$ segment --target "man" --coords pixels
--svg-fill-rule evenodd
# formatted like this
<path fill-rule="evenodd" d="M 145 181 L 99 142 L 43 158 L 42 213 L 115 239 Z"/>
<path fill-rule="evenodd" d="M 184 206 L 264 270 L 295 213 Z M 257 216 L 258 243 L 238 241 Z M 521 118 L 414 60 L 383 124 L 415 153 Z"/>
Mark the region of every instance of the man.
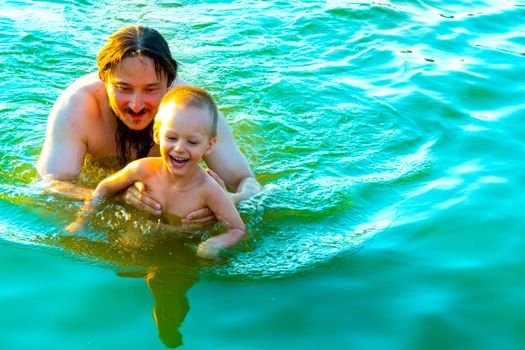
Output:
<path fill-rule="evenodd" d="M 74 183 L 82 169 L 86 155 L 90 155 L 94 160 L 110 157 L 117 158 L 121 167 L 132 160 L 146 156 L 159 156 L 160 152 L 152 137 L 152 126 L 161 98 L 171 87 L 187 84 L 177 77 L 177 63 L 172 57 L 167 43 L 160 33 L 151 28 L 139 26 L 127 26 L 113 33 L 98 54 L 98 74 L 89 74 L 80 78 L 69 86 L 57 100 L 50 113 L 45 141 L 37 166 L 38 173 L 49 190 L 79 198 L 85 197 L 91 190 Z M 210 169 L 209 174 L 224 187 L 231 189 L 230 197 L 235 203 L 248 198 L 260 191 L 260 186 L 236 143 L 224 116 L 219 115 L 217 130 L 217 142 L 213 150 L 204 159 Z M 144 184 L 137 183 L 126 191 L 122 198 L 129 204 L 158 215 L 163 211 L 158 202 L 144 194 Z M 210 210 L 203 208 L 187 214 L 185 222 L 203 222 L 212 219 Z"/>

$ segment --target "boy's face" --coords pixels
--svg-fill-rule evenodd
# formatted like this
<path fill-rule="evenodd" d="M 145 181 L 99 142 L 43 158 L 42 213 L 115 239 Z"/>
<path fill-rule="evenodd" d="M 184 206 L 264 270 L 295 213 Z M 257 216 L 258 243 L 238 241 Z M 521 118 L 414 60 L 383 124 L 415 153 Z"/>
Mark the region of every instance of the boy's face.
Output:
<path fill-rule="evenodd" d="M 211 118 L 210 113 L 207 109 L 195 107 L 182 107 L 172 104 L 168 104 L 159 110 L 159 113 L 168 113 L 171 115 L 161 115 L 163 121 L 159 130 L 158 139 L 160 147 L 161 155 L 167 168 L 170 173 L 177 174 L 182 174 L 198 164 L 202 157 L 210 151 L 215 142 L 215 138 L 210 139 Z"/>

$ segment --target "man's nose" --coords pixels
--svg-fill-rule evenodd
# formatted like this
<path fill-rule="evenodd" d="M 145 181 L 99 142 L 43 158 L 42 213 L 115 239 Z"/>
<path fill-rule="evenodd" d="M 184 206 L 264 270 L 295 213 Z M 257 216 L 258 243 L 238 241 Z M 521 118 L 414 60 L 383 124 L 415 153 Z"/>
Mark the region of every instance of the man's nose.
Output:
<path fill-rule="evenodd" d="M 132 96 L 130 102 L 130 108 L 133 112 L 137 112 L 141 111 L 144 107 L 144 100 L 142 94 L 140 93 L 135 92 Z"/>

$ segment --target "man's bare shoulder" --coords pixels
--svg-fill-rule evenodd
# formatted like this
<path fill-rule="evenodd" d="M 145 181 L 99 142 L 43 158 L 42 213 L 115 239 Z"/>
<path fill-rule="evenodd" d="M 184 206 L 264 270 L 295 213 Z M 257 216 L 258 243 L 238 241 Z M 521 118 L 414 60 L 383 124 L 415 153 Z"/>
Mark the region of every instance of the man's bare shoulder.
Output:
<path fill-rule="evenodd" d="M 100 116 L 100 110 L 101 106 L 108 103 L 104 85 L 96 73 L 83 76 L 79 78 L 68 86 L 57 100 L 51 114 L 54 114 L 58 116 L 66 116 L 73 119 L 76 116 Z M 61 113 L 72 109 L 76 112 L 74 113 Z"/>
<path fill-rule="evenodd" d="M 82 97 L 89 97 L 98 98 L 99 94 L 105 95 L 105 87 L 102 81 L 98 77 L 97 73 L 92 73 L 83 76 L 77 79 L 70 84 L 63 92 L 62 96 L 71 97 L 81 96 Z"/>

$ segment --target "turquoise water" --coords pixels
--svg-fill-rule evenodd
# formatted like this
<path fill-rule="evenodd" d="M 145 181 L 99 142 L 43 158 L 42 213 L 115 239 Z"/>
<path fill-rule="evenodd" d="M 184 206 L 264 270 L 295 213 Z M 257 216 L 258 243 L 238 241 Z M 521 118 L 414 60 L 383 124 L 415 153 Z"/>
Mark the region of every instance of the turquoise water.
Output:
<path fill-rule="evenodd" d="M 165 349 L 167 345 L 190 349 L 520 349 L 525 346 L 525 270 L 524 203 L 524 143 L 525 9 L 524 1 L 300 1 L 133 1 L 64 1 L 7 0 L 0 4 L 0 213 L 0 270 L 4 279 L 0 293 L 0 349 Z M 164 34 L 181 66 L 181 78 L 212 91 L 230 124 L 240 146 L 264 187 L 264 192 L 239 206 L 251 237 L 213 264 L 193 258 L 195 242 L 164 238 L 136 251 L 123 248 L 115 238 L 121 230 L 145 230 L 149 227 L 118 205 L 103 211 L 92 238 L 60 237 L 61 228 L 71 219 L 79 203 L 45 194 L 35 184 L 35 164 L 43 142 L 48 111 L 64 87 L 80 76 L 96 69 L 95 55 L 111 32 L 131 22 L 152 26 Z M 105 172 L 94 168 L 83 179 L 93 185 Z"/>

